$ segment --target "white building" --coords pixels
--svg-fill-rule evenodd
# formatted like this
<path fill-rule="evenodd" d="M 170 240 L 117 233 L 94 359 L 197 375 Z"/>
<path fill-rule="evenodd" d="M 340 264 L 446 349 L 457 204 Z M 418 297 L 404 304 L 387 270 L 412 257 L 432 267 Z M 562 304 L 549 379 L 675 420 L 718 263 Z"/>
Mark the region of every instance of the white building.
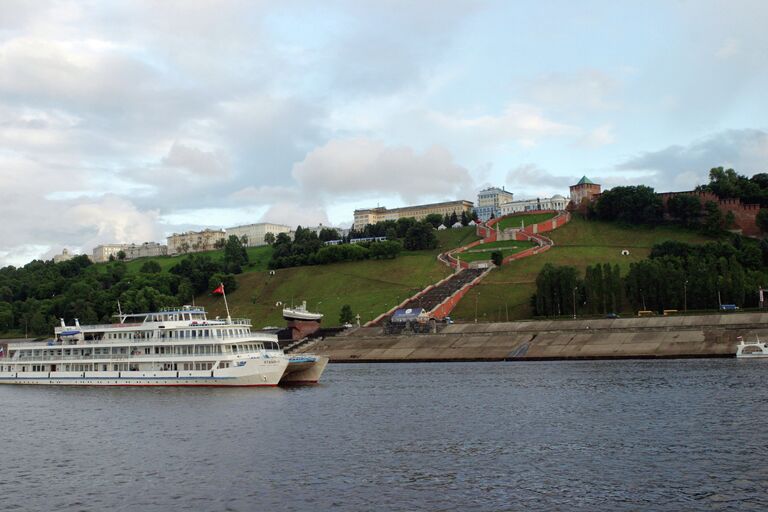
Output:
<path fill-rule="evenodd" d="M 569 200 L 561 195 L 557 194 L 549 198 L 540 198 L 508 202 L 500 206 L 502 216 L 522 212 L 544 210 L 553 210 L 558 211 L 565 210 Z"/>
<path fill-rule="evenodd" d="M 63 250 L 61 254 L 57 254 L 53 256 L 53 259 L 54 263 L 58 263 L 62 262 L 67 261 L 75 257 L 76 255 L 69 253 L 67 249 L 63 249 Z"/>
<path fill-rule="evenodd" d="M 111 255 L 116 259 L 121 251 L 125 254 L 125 260 L 130 260 L 143 257 L 150 257 L 163 256 L 167 254 L 167 246 L 154 242 L 146 242 L 141 244 L 108 244 L 100 245 L 93 249 L 91 259 L 96 263 L 109 261 Z"/>
<path fill-rule="evenodd" d="M 491 216 L 498 217 L 501 215 L 501 205 L 513 201 L 513 193 L 505 190 L 504 188 L 491 187 L 481 190 L 478 194 L 478 201 L 477 205 L 474 209 L 481 221 L 487 221 Z"/>
<path fill-rule="evenodd" d="M 226 236 L 234 235 L 241 239 L 245 236 L 247 239 L 246 245 L 250 247 L 267 245 L 264 239 L 267 233 L 272 233 L 275 237 L 281 233 L 288 233 L 292 230 L 289 226 L 269 223 L 256 223 L 252 224 L 226 228 Z"/>

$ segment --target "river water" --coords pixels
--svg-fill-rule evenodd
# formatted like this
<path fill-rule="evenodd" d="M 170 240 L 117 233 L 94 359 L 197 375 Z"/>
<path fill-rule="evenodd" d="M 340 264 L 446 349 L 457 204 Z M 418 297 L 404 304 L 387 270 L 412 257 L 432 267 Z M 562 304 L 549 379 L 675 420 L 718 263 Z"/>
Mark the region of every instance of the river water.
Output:
<path fill-rule="evenodd" d="M 329 365 L 321 385 L 288 389 L 0 387 L 2 445 L 0 463 L 0 510 L 270 511 L 323 510 L 768 510 L 768 361 L 678 360 L 494 363 L 371 364 Z"/>

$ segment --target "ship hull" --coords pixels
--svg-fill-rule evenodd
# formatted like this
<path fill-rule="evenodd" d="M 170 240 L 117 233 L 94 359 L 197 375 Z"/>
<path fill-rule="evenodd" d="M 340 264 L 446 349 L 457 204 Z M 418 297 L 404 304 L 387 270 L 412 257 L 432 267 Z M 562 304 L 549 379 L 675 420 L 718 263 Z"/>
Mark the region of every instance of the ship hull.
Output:
<path fill-rule="evenodd" d="M 33 385 L 119 386 L 186 386 L 209 387 L 264 387 L 277 386 L 283 376 L 288 365 L 288 358 L 273 358 L 267 361 L 252 360 L 240 367 L 206 371 L 135 371 L 113 372 L 26 372 L 22 373 L 0 372 L 0 384 Z"/>
<path fill-rule="evenodd" d="M 314 384 L 318 382 L 330 359 L 325 356 L 312 356 L 306 356 L 292 357 L 282 378 L 279 384 Z"/>

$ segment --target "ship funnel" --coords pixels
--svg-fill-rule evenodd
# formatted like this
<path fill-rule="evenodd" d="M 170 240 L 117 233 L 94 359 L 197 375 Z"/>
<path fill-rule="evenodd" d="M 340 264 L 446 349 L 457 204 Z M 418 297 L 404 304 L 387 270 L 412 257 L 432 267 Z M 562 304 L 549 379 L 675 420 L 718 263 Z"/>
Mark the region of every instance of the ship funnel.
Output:
<path fill-rule="evenodd" d="M 63 318 L 60 318 L 60 323 L 61 327 L 66 327 L 66 326 L 65 322 Z"/>
<path fill-rule="evenodd" d="M 75 319 L 75 326 L 79 328 L 80 326 L 79 321 L 76 317 Z"/>

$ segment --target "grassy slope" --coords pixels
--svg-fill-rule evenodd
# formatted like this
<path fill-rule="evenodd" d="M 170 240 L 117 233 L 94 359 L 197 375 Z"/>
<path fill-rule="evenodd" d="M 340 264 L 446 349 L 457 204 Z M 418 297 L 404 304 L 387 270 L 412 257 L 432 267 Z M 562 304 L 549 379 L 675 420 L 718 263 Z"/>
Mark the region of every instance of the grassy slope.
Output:
<path fill-rule="evenodd" d="M 438 232 L 439 248 L 432 251 L 404 252 L 395 260 L 351 262 L 320 266 L 309 266 L 277 270 L 274 276 L 265 271 L 248 272 L 238 276 L 239 288 L 228 296 L 232 316 L 250 317 L 256 326 L 273 325 L 282 326 L 281 307 L 276 307 L 277 302 L 298 304 L 305 299 L 310 310 L 323 312 L 326 316 L 325 325 L 337 325 L 340 310 L 343 304 L 351 304 L 354 313 L 359 313 L 362 321 L 367 321 L 384 312 L 411 295 L 448 275 L 451 270 L 436 262 L 436 255 L 447 249 L 464 245 L 476 239 L 473 228 L 460 228 Z M 197 299 L 197 304 L 206 306 L 213 315 L 225 315 L 223 300 L 219 297 L 204 296 Z"/>
<path fill-rule="evenodd" d="M 539 223 L 552 218 L 557 214 L 555 213 L 536 213 L 534 214 L 519 214 L 504 218 L 498 222 L 500 229 L 513 228 L 519 228 L 521 225 L 521 221 L 523 221 L 525 226 Z"/>
<path fill-rule="evenodd" d="M 459 256 L 461 260 L 469 262 L 481 260 L 490 260 L 492 252 L 499 250 L 502 254 L 502 258 L 526 250 L 538 244 L 528 241 L 501 241 L 482 244 L 469 251 L 460 253 Z"/>
<path fill-rule="evenodd" d="M 582 273 L 587 265 L 607 262 L 620 264 L 623 276 L 631 263 L 646 258 L 654 244 L 673 239 L 691 243 L 704 243 L 709 239 L 695 232 L 668 226 L 652 228 L 622 227 L 614 224 L 596 221 L 587 221 L 575 216 L 571 222 L 547 235 L 555 241 L 555 246 L 545 253 L 516 261 L 495 270 L 461 301 L 451 316 L 455 319 L 471 321 L 475 318 L 476 300 L 478 321 L 501 321 L 506 320 L 531 318 L 530 297 L 535 291 L 535 280 L 539 271 L 547 263 L 576 266 Z M 622 248 L 630 251 L 630 256 L 621 256 Z"/>
<path fill-rule="evenodd" d="M 263 271 L 267 269 L 267 265 L 271 257 L 273 250 L 271 246 L 247 247 L 250 263 L 244 271 Z M 149 261 L 153 260 L 159 263 L 163 271 L 167 272 L 172 267 L 181 261 L 185 257 L 180 255 L 178 256 L 167 256 L 140 258 L 126 262 L 128 272 L 138 273 L 143 264 Z M 223 260 L 223 250 L 215 250 L 195 254 L 205 255 L 216 261 Z M 107 265 L 102 265 L 105 270 Z"/>

